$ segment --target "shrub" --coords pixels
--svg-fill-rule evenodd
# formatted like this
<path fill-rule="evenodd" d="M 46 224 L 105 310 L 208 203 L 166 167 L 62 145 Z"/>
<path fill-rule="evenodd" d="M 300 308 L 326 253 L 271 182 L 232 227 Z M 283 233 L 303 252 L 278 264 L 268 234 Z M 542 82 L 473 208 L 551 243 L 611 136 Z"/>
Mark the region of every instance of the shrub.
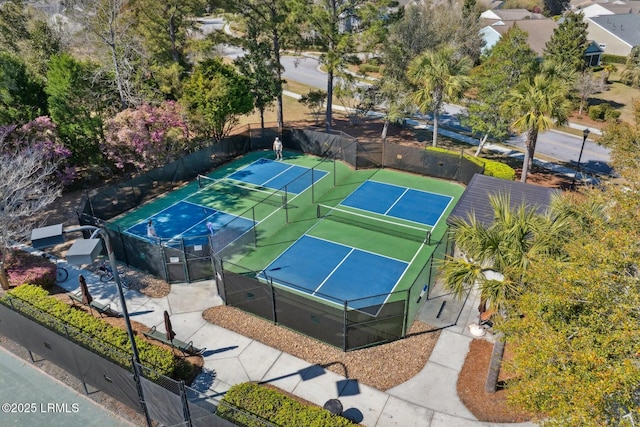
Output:
<path fill-rule="evenodd" d="M 364 74 L 369 73 L 378 73 L 380 69 L 380 67 L 375 65 L 369 64 L 364 64 L 359 67 L 359 71 Z"/>
<path fill-rule="evenodd" d="M 277 391 L 254 383 L 243 383 L 231 387 L 222 400 L 231 406 L 220 404 L 216 413 L 222 417 L 235 422 L 239 425 L 250 427 L 264 425 L 249 415 L 234 410 L 233 407 L 237 408 L 255 415 L 262 419 L 283 427 L 307 426 L 312 427 L 330 427 L 353 426 L 352 422 L 344 417 L 333 415 L 321 407 L 304 405 Z"/>
<path fill-rule="evenodd" d="M 6 264 L 5 264 L 9 281 L 14 286 L 19 286 L 25 284 L 30 284 L 39 286 L 45 289 L 49 289 L 55 284 L 56 274 L 56 265 L 47 259 L 40 256 L 33 255 L 23 251 L 17 250 L 15 251 L 10 251 Z"/>
<path fill-rule="evenodd" d="M 610 108 L 605 110 L 604 116 L 604 120 L 607 121 L 614 121 L 620 118 L 621 112 L 612 108 Z"/>
<path fill-rule="evenodd" d="M 588 114 L 589 118 L 595 121 L 604 121 L 615 120 L 620 117 L 621 112 L 616 110 L 609 104 L 605 103 L 596 105 L 589 107 Z"/>
<path fill-rule="evenodd" d="M 612 64 L 610 63 L 621 64 L 626 64 L 627 58 L 626 56 L 622 56 L 609 54 L 603 54 L 601 57 L 601 63 Z"/>
<path fill-rule="evenodd" d="M 382 65 L 383 61 L 382 58 L 378 57 L 370 57 L 366 62 L 367 64 L 375 66 L 379 66 Z"/>
<path fill-rule="evenodd" d="M 119 328 L 110 325 L 101 319 L 97 318 L 83 311 L 74 309 L 69 305 L 50 297 L 47 291 L 39 287 L 30 285 L 24 285 L 10 291 L 0 302 L 24 314 L 50 329 L 57 330 L 60 334 L 68 337 L 108 359 L 124 367 L 130 368 L 131 349 L 127 332 Z M 153 344 L 135 336 L 135 340 L 141 363 L 154 369 L 160 374 L 170 376 L 174 371 L 176 363 L 173 353 L 165 348 Z M 49 316 L 57 318 L 62 324 L 71 328 L 57 325 L 51 323 Z M 94 341 L 81 334 L 73 333 L 72 328 L 77 329 L 88 336 L 94 337 Z M 114 347 L 126 356 L 108 350 Z M 100 342 L 104 345 L 97 345 L 95 341 Z M 17 301 L 27 302 L 22 305 Z M 16 303 L 12 304 L 10 299 Z"/>
<path fill-rule="evenodd" d="M 464 157 L 476 164 L 484 166 L 484 175 L 512 181 L 515 180 L 516 174 L 514 169 L 504 163 L 492 160 L 470 156 L 465 154 Z M 459 154 L 453 151 L 435 147 L 428 147 L 427 150 L 446 153 L 453 155 L 459 156 Z"/>

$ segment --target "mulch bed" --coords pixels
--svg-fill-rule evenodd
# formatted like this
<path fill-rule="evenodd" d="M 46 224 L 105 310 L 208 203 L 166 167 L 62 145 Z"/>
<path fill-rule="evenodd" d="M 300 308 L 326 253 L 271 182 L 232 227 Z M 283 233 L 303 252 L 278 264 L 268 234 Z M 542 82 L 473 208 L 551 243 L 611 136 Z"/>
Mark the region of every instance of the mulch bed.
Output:
<path fill-rule="evenodd" d="M 457 388 L 458 395 L 467 408 L 481 421 L 487 422 L 506 423 L 525 422 L 533 419 L 532 414 L 507 404 L 508 390 L 499 388 L 495 393 L 489 393 L 485 391 L 485 383 L 494 344 L 484 340 L 477 339 L 472 341 L 463 368 L 458 377 Z M 508 344 L 505 353 L 505 358 L 508 359 Z M 504 373 L 501 371 L 500 381 L 504 380 Z"/>

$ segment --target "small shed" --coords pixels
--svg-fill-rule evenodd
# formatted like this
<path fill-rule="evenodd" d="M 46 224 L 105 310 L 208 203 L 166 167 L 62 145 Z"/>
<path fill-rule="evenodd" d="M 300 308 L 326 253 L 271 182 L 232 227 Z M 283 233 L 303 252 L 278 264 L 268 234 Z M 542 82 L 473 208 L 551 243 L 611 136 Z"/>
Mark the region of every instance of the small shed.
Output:
<path fill-rule="evenodd" d="M 514 181 L 509 181 L 476 173 L 472 178 L 456 206 L 446 221 L 450 225 L 453 218 L 467 219 L 470 215 L 474 215 L 481 224 L 488 226 L 494 221 L 494 212 L 489 200 L 490 195 L 509 194 L 511 207 L 516 209 L 523 204 L 530 207 L 535 207 L 538 212 L 542 213 L 549 207 L 552 195 L 560 190 Z"/>

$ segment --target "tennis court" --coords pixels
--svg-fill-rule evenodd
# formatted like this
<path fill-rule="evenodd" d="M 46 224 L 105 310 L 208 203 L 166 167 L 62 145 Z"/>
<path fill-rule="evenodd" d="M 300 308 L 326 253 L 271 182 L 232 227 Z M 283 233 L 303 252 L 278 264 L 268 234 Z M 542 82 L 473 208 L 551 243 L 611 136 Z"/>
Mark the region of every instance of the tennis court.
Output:
<path fill-rule="evenodd" d="M 215 252 L 219 251 L 254 228 L 256 224 L 272 215 L 287 203 L 287 197 L 293 199 L 327 175 L 326 171 L 312 170 L 308 167 L 260 158 L 217 180 L 206 176 L 198 176 L 198 189 L 185 194 L 184 198 L 176 200 L 170 205 L 151 212 L 146 216 L 137 215 L 136 223 L 125 229 L 126 233 L 148 241 L 154 241 L 147 234 L 147 222 L 152 219 L 157 236 L 165 245 L 172 246 L 187 238 L 189 245 L 203 245 L 212 242 Z M 253 209 L 257 202 L 260 209 Z"/>
<path fill-rule="evenodd" d="M 310 295 L 335 303 L 342 304 L 346 301 L 350 301 L 349 308 L 362 310 L 375 316 L 408 267 L 409 263 L 312 236 L 304 235 L 261 272 L 259 277 L 270 280 L 275 284 L 286 286 L 294 285 L 294 289 L 302 290 Z M 361 298 L 367 298 L 365 303 Z"/>
<path fill-rule="evenodd" d="M 318 202 L 316 206 L 318 222 L 314 223 L 304 234 L 258 274 L 259 278 L 279 286 L 284 286 L 326 301 L 339 304 L 348 304 L 348 308 L 357 310 L 376 316 L 383 305 L 399 284 L 412 262 L 429 242 L 431 232 L 452 202 L 453 197 L 374 180 L 367 180 L 361 183 L 336 206 L 325 205 Z"/>
<path fill-rule="evenodd" d="M 438 222 L 452 201 L 452 197 L 439 194 L 371 180 L 367 180 L 344 200 L 340 205 L 376 213 L 382 215 L 406 220 L 434 227 Z"/>
<path fill-rule="evenodd" d="M 147 240 L 152 240 L 147 235 L 147 220 L 152 220 L 156 231 L 157 237 L 161 239 L 176 240 L 182 238 L 194 237 L 189 241 L 193 244 L 198 244 L 202 245 L 207 243 L 207 236 L 210 232 L 206 224 L 211 222 L 213 230 L 219 230 L 228 224 L 233 228 L 233 231 L 238 237 L 248 231 L 254 224 L 254 220 L 235 216 L 225 212 L 183 200 L 163 210 L 127 229 L 126 232 Z"/>
<path fill-rule="evenodd" d="M 255 185 L 260 187 L 278 190 L 285 188 L 288 193 L 299 194 L 306 190 L 315 182 L 323 178 L 328 173 L 324 171 L 317 171 L 313 174 L 305 173 L 310 169 L 305 167 L 267 159 L 261 158 L 246 166 L 236 172 L 231 174 L 226 178 Z"/>

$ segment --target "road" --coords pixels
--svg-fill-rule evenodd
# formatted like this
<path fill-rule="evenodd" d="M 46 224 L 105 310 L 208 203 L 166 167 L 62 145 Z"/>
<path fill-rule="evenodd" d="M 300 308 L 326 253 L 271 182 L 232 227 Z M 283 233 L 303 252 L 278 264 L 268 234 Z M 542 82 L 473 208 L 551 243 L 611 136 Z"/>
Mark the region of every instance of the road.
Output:
<path fill-rule="evenodd" d="M 582 143 L 582 137 L 556 131 L 549 131 L 539 134 L 536 149 L 537 154 L 569 164 L 577 165 Z M 319 70 L 319 62 L 316 58 L 308 56 L 282 56 L 281 61 L 284 68 L 283 78 L 287 80 L 294 81 L 319 89 L 326 90 L 327 80 L 326 73 Z M 591 140 L 586 140 L 581 160 L 581 166 L 582 170 L 605 174 L 611 173 L 609 150 L 600 146 Z M 446 105 L 444 113 L 441 117 L 441 125 L 453 130 L 468 131 L 460 126 L 458 115 L 464 111 L 461 107 L 453 105 Z M 200 20 L 204 32 L 224 30 L 224 20 L 216 18 L 217 19 Z M 220 52 L 223 56 L 234 59 L 243 54 L 241 49 L 228 45 L 219 46 Z M 524 149 L 523 136 L 516 136 L 507 141 L 505 144 Z M 421 118 L 429 120 L 432 118 L 428 115 Z"/>
<path fill-rule="evenodd" d="M 562 132 L 552 130 L 540 134 L 537 142 L 536 153 L 568 164 L 577 166 L 582 141 L 582 137 Z M 319 64 L 317 59 L 310 57 L 299 57 L 283 56 L 282 63 L 285 70 L 283 75 L 285 79 L 299 82 L 309 86 L 325 90 L 327 82 L 325 73 L 319 70 Z M 607 174 L 611 173 L 609 150 L 587 138 L 581 160 L 581 169 L 598 173 Z M 455 105 L 446 105 L 444 114 L 440 118 L 440 124 L 452 129 L 467 130 L 460 126 L 457 115 L 463 112 L 462 108 Z M 524 149 L 524 136 L 516 136 L 506 141 L 506 144 Z M 431 120 L 431 115 L 424 115 L 422 119 Z"/>

